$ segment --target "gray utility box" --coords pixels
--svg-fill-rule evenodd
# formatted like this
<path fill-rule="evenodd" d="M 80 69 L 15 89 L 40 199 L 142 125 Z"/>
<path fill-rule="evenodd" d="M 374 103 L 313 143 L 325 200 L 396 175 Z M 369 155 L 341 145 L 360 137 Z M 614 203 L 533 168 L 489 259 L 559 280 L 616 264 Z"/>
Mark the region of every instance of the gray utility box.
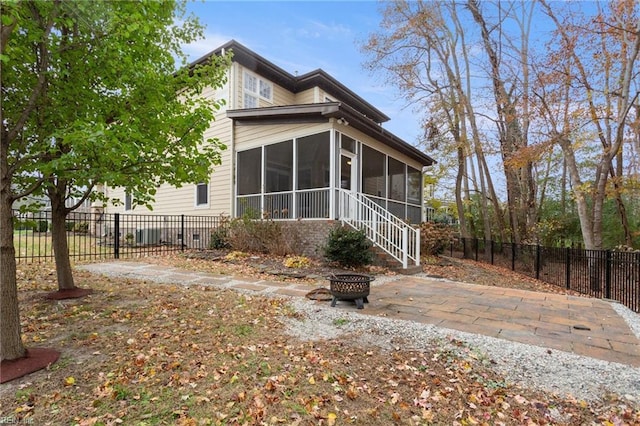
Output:
<path fill-rule="evenodd" d="M 140 229 L 136 230 L 136 244 L 145 245 L 150 245 L 159 244 L 160 240 L 161 230 L 156 228 L 149 228 L 145 229 Z"/>

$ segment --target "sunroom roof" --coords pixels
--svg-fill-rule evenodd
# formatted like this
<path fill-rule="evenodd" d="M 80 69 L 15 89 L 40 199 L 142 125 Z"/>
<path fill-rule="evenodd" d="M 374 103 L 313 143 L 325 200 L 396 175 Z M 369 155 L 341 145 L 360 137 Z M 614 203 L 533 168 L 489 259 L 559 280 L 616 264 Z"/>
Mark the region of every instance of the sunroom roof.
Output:
<path fill-rule="evenodd" d="M 237 122 L 248 124 L 275 124 L 326 122 L 331 118 L 344 119 L 352 127 L 419 162 L 424 166 L 429 166 L 435 163 L 435 160 L 421 151 L 385 129 L 375 122 L 344 103 L 338 102 L 328 102 L 324 103 L 303 104 L 231 110 L 227 110 L 227 116 Z"/>

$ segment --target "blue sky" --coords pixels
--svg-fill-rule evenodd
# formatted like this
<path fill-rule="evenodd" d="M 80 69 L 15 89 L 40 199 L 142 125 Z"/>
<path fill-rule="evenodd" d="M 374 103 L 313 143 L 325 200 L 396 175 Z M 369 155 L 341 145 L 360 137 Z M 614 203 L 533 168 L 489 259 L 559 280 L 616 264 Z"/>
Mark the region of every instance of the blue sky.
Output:
<path fill-rule="evenodd" d="M 366 58 L 359 48 L 359 44 L 367 39 L 368 35 L 377 30 L 381 19 L 380 4 L 375 1 L 261 1 L 257 2 L 241 1 L 210 1 L 189 2 L 188 10 L 197 16 L 206 27 L 206 39 L 185 47 L 190 59 L 197 59 L 228 41 L 234 39 L 292 74 L 301 74 L 321 68 L 386 114 L 392 119 L 383 126 L 409 143 L 415 143 L 422 134 L 420 127 L 420 117 L 412 112 L 411 107 L 405 108 L 405 103 L 394 88 L 384 84 L 384 76 L 370 74 L 362 65 Z"/>

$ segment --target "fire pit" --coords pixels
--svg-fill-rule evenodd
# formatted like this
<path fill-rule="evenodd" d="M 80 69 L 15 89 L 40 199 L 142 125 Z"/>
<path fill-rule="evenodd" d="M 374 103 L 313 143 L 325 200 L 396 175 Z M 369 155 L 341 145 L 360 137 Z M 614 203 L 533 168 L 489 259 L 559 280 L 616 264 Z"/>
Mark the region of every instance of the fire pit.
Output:
<path fill-rule="evenodd" d="M 330 279 L 330 290 L 333 297 L 331 306 L 335 307 L 337 300 L 354 300 L 358 309 L 363 309 L 363 303 L 368 303 L 367 297 L 370 292 L 370 282 L 376 279 L 370 275 L 350 273 L 348 274 L 334 274 L 326 278 Z"/>

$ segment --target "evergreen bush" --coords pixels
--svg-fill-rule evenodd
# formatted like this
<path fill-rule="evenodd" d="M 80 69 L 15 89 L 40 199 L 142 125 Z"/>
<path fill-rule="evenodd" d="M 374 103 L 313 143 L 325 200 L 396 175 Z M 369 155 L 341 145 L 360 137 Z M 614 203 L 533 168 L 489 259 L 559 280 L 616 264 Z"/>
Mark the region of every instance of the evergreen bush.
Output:
<path fill-rule="evenodd" d="M 78 222 L 74 224 L 73 230 L 74 232 L 79 233 L 88 233 L 89 227 L 89 226 L 88 222 Z"/>
<path fill-rule="evenodd" d="M 225 216 L 220 216 L 220 224 L 216 228 L 212 229 L 210 237 L 209 248 L 212 249 L 226 249 L 231 247 L 229 240 L 229 219 Z"/>
<path fill-rule="evenodd" d="M 33 228 L 33 232 L 47 232 L 49 228 L 49 224 L 48 221 L 44 220 L 40 220 L 35 223 L 35 224 Z"/>
<path fill-rule="evenodd" d="M 364 231 L 356 230 L 342 226 L 338 226 L 330 231 L 326 244 L 323 249 L 325 258 L 332 262 L 337 262 L 343 266 L 354 267 L 370 264 L 373 260 L 373 254 L 370 249 L 372 245 L 366 237 Z"/>

